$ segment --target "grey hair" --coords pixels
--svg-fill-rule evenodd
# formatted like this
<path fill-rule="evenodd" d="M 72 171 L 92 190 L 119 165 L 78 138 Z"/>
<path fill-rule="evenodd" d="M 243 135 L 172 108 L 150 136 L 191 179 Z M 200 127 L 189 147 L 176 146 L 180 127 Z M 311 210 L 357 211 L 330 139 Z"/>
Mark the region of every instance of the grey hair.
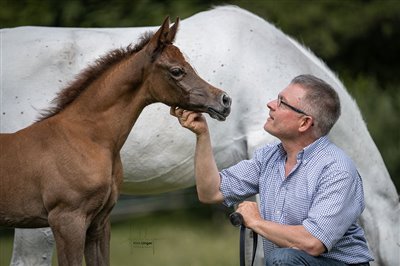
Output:
<path fill-rule="evenodd" d="M 341 110 L 340 100 L 336 91 L 326 82 L 312 75 L 299 75 L 292 80 L 290 84 L 299 84 L 306 92 L 302 102 L 302 110 L 313 117 L 314 123 L 314 133 L 316 137 L 327 135 L 340 116 Z"/>

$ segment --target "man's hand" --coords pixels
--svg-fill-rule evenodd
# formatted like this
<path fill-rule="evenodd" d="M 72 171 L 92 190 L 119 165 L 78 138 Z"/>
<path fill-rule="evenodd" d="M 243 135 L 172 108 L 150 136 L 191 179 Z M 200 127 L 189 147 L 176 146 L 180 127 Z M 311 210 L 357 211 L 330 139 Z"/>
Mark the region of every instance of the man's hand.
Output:
<path fill-rule="evenodd" d="M 170 114 L 173 116 L 177 117 L 180 124 L 184 127 L 190 130 L 196 134 L 196 135 L 200 135 L 204 133 L 208 133 L 208 126 L 205 118 L 201 113 L 190 111 L 185 110 L 181 108 L 172 106 L 170 110 Z"/>
<path fill-rule="evenodd" d="M 261 221 L 262 221 L 262 217 L 261 216 L 256 202 L 248 201 L 244 201 L 238 205 L 238 209 L 236 211 L 240 213 L 243 217 L 244 221 L 244 225 L 248 228 L 252 229 L 252 227 L 256 222 Z"/>

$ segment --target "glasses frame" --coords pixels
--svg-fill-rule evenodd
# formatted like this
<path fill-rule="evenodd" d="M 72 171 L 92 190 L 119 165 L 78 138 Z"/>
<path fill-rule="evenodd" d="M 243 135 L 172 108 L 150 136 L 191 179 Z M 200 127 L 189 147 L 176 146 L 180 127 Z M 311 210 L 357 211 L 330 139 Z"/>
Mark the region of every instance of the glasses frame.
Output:
<path fill-rule="evenodd" d="M 283 102 L 283 98 L 282 96 L 278 96 L 277 101 L 277 105 L 279 108 L 282 104 L 290 108 L 291 110 L 304 115 L 309 116 L 311 115 L 309 115 L 303 111 L 289 104 L 284 101 Z"/>

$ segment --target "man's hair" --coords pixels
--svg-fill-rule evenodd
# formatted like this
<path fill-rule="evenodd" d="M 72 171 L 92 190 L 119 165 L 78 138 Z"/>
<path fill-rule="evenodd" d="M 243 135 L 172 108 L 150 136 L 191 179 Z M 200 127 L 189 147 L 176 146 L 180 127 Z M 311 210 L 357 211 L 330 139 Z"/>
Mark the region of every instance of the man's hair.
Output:
<path fill-rule="evenodd" d="M 292 80 L 290 84 L 297 84 L 303 87 L 306 92 L 301 105 L 302 110 L 313 117 L 314 123 L 314 134 L 318 137 L 328 134 L 338 119 L 341 113 L 341 109 L 339 97 L 336 91 L 328 84 L 324 81 L 312 75 L 299 75 Z"/>

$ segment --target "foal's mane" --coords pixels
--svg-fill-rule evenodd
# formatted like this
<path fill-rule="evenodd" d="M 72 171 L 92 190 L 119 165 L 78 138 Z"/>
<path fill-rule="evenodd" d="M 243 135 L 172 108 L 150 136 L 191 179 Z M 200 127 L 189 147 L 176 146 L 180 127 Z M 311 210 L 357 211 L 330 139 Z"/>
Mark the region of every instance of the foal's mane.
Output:
<path fill-rule="evenodd" d="M 37 122 L 47 119 L 59 113 L 70 104 L 94 81 L 105 72 L 105 71 L 125 58 L 134 54 L 141 50 L 150 40 L 153 35 L 153 32 L 144 32 L 139 39 L 138 43 L 134 46 L 131 44 L 126 47 L 113 50 L 98 59 L 92 64 L 80 72 L 72 83 L 57 93 L 57 95 L 51 102 L 54 106 L 51 107 L 42 111 L 41 112 Z"/>

